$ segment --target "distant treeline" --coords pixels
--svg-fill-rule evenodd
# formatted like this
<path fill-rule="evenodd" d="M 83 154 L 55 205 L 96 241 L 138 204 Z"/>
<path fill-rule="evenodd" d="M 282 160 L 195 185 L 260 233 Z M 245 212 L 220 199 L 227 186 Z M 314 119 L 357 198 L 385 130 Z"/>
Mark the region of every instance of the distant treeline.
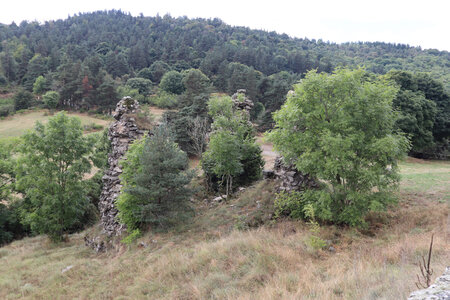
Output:
<path fill-rule="evenodd" d="M 247 94 L 256 104 L 251 116 L 264 129 L 272 126 L 272 113 L 280 108 L 293 84 L 301 79 L 308 70 L 316 69 L 320 72 L 331 72 L 337 67 L 343 66 L 350 67 L 364 66 L 370 73 L 385 74 L 394 69 L 402 73 L 391 73 L 391 78 L 403 89 L 394 104 L 405 116 L 399 127 L 405 132 L 424 138 L 414 143 L 413 151 L 431 147 L 434 141 L 448 140 L 449 108 L 450 72 L 450 53 L 446 51 L 428 50 L 401 44 L 375 43 L 351 43 L 339 44 L 315 40 L 293 38 L 283 34 L 227 25 L 219 19 L 190 19 L 186 17 L 174 18 L 168 15 L 152 17 L 135 16 L 114 10 L 79 14 L 64 20 L 50 21 L 43 23 L 23 21 L 19 24 L 0 25 L 0 92 L 15 92 L 15 100 L 3 99 L 0 103 L 0 116 L 5 116 L 16 110 L 35 105 L 101 112 L 110 112 L 120 97 L 129 95 L 140 101 L 168 108 L 181 108 L 191 107 L 189 113 L 185 109 L 182 113 L 193 118 L 207 111 L 201 104 L 202 111 L 196 111 L 200 98 L 207 99 L 210 92 L 221 92 L 232 94 L 238 89 L 247 89 Z"/>
<path fill-rule="evenodd" d="M 135 17 L 121 11 L 114 10 L 80 14 L 64 20 L 50 21 L 43 23 L 23 21 L 19 24 L 0 25 L 0 85 L 10 84 L 21 85 L 30 92 L 37 78 L 42 74 L 47 80 L 48 89 L 61 90 L 61 100 L 70 103 L 86 98 L 87 92 L 105 94 L 113 80 L 124 82 L 131 77 L 135 77 L 141 69 L 151 68 L 149 79 L 157 85 L 163 73 L 168 69 L 180 71 L 192 68 L 199 69 L 208 76 L 218 91 L 233 93 L 238 88 L 247 88 L 250 98 L 262 102 L 267 109 L 277 108 L 285 93 L 279 93 L 298 79 L 307 71 L 315 68 L 319 71 L 331 72 L 336 66 L 346 65 L 350 66 L 365 65 L 370 72 L 383 74 L 393 69 L 431 72 L 432 77 L 443 82 L 448 90 L 450 86 L 450 74 L 449 69 L 450 53 L 446 51 L 428 50 L 401 44 L 375 43 L 354 43 L 338 44 L 314 40 L 291 38 L 287 35 L 227 25 L 219 19 L 189 19 L 185 17 L 175 18 L 168 16 L 146 17 L 142 16 Z M 90 95 L 95 104 L 103 105 L 100 95 Z"/>

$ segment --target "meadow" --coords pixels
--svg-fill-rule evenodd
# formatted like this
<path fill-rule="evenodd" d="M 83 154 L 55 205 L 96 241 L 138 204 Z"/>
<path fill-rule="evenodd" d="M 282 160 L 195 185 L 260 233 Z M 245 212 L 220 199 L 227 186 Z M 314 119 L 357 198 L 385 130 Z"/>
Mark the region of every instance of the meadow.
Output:
<path fill-rule="evenodd" d="M 36 122 L 38 121 L 44 124 L 48 122 L 48 119 L 53 115 L 47 110 L 39 110 L 35 111 L 26 111 L 22 113 L 15 114 L 6 118 L 0 121 L 0 138 L 11 137 L 15 137 L 19 136 L 23 134 L 28 130 L 33 128 Z M 94 124 L 99 125 L 103 127 L 107 127 L 110 122 L 109 120 L 100 119 L 93 116 L 90 116 L 87 114 L 71 112 L 69 115 L 79 117 L 83 126 L 88 126 Z"/>
<path fill-rule="evenodd" d="M 322 225 L 318 235 L 333 247 L 333 252 L 328 249 L 316 250 L 307 243 L 311 232 L 308 224 L 299 221 L 285 220 L 269 221 L 274 194 L 274 183 L 262 181 L 240 193 L 234 199 L 217 204 L 211 204 L 200 200 L 196 203 L 197 213 L 190 223 L 167 233 L 148 233 L 131 246 L 120 245 L 106 253 L 97 254 L 83 245 L 83 236 L 100 231 L 97 225 L 84 232 L 71 235 L 68 243 L 54 245 L 43 236 L 27 238 L 12 243 L 0 249 L 0 298 L 8 299 L 178 299 L 404 299 L 414 290 L 419 259 L 428 252 L 431 233 L 435 234 L 432 259 L 433 279 L 441 274 L 450 260 L 448 209 L 450 190 L 450 162 L 409 159 L 401 164 L 402 180 L 399 193 L 399 204 L 385 212 L 371 216 L 371 226 L 364 230 L 326 225 Z M 257 228 L 260 221 L 266 224 Z"/>

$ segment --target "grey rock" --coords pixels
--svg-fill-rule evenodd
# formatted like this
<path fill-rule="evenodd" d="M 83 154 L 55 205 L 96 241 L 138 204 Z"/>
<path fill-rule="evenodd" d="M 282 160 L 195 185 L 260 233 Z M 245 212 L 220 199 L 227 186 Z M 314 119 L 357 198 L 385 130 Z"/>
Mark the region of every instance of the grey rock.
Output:
<path fill-rule="evenodd" d="M 212 201 L 215 202 L 221 202 L 223 200 L 222 196 L 218 196 L 218 197 L 213 198 Z"/>
<path fill-rule="evenodd" d="M 61 271 L 62 274 L 68 271 L 73 268 L 73 265 L 70 265 L 68 266 Z"/>
<path fill-rule="evenodd" d="M 278 192 L 284 191 L 287 192 L 295 191 L 299 192 L 303 191 L 307 189 L 314 189 L 319 187 L 317 181 L 307 174 L 304 174 L 300 172 L 291 164 L 284 162 L 282 157 L 276 157 L 274 164 L 274 173 L 273 177 L 280 181 L 279 185 L 277 188 Z"/>
<path fill-rule="evenodd" d="M 430 299 L 437 300 L 450 300 L 450 266 L 448 266 L 442 276 L 436 279 L 435 283 L 426 289 L 419 290 L 414 292 L 410 294 L 408 300 L 425 300 L 423 299 L 432 300 Z"/>

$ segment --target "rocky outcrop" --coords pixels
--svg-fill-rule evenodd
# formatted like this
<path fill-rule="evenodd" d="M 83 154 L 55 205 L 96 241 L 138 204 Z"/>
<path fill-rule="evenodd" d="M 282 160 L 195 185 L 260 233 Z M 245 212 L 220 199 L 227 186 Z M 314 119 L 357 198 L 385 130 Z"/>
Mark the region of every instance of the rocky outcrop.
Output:
<path fill-rule="evenodd" d="M 408 300 L 450 300 L 450 267 L 447 267 L 443 275 L 436 279 L 435 283 L 426 289 L 419 290 L 414 292 L 409 296 Z"/>
<path fill-rule="evenodd" d="M 271 175 L 278 179 L 280 182 L 278 189 L 279 192 L 286 191 L 284 192 L 298 191 L 302 191 L 306 189 L 313 189 L 319 187 L 317 181 L 312 178 L 307 174 L 304 174 L 298 171 L 294 166 L 290 164 L 286 164 L 281 157 L 276 157 L 274 165 L 274 171 Z M 269 177 L 269 174 L 265 176 Z"/>
<path fill-rule="evenodd" d="M 124 156 L 130 143 L 134 140 L 140 137 L 143 133 L 137 126 L 135 116 L 139 108 L 138 102 L 129 97 L 125 97 L 118 102 L 115 110 L 112 116 L 117 120 L 109 126 L 108 137 L 111 143 L 111 152 L 108 156 L 108 162 L 109 168 L 105 173 L 102 179 L 103 183 L 103 188 L 99 202 L 99 208 L 101 215 L 101 221 L 104 233 L 109 236 L 120 235 L 125 229 L 124 225 L 117 221 L 117 216 L 118 210 L 116 209 L 115 202 L 119 194 L 122 187 L 119 177 L 122 172 L 119 162 Z"/>
<path fill-rule="evenodd" d="M 246 90 L 244 89 L 238 89 L 236 93 L 231 96 L 233 103 L 235 109 L 245 111 L 248 113 L 250 112 L 254 105 L 253 101 L 249 99 L 246 95 Z"/>

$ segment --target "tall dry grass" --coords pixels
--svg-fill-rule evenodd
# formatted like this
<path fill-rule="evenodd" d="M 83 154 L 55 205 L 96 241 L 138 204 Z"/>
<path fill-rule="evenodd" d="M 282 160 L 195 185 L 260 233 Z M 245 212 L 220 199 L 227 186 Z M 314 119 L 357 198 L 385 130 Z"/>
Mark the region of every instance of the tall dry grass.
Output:
<path fill-rule="evenodd" d="M 367 231 L 331 226 L 322 226 L 319 236 L 330 243 L 336 251 L 310 249 L 307 241 L 311 233 L 306 223 L 286 220 L 255 229 L 237 230 L 235 224 L 242 217 L 254 217 L 257 204 L 269 202 L 273 186 L 261 183 L 230 202 L 203 208 L 193 223 L 175 232 L 145 235 L 141 240 L 149 247 L 133 246 L 129 248 L 122 246 L 118 249 L 98 256 L 83 245 L 83 234 L 72 235 L 69 243 L 57 245 L 50 244 L 45 237 L 28 238 L 13 243 L 0 249 L 0 299 L 405 299 L 415 287 L 416 275 L 419 270 L 416 264 L 428 250 L 431 233 L 435 233 L 432 261 L 433 279 L 438 276 L 450 262 L 450 246 L 448 203 L 440 201 L 442 194 L 402 191 L 400 205 L 383 214 L 371 216 L 371 226 Z M 74 266 L 69 271 L 61 273 L 68 266 Z"/>

